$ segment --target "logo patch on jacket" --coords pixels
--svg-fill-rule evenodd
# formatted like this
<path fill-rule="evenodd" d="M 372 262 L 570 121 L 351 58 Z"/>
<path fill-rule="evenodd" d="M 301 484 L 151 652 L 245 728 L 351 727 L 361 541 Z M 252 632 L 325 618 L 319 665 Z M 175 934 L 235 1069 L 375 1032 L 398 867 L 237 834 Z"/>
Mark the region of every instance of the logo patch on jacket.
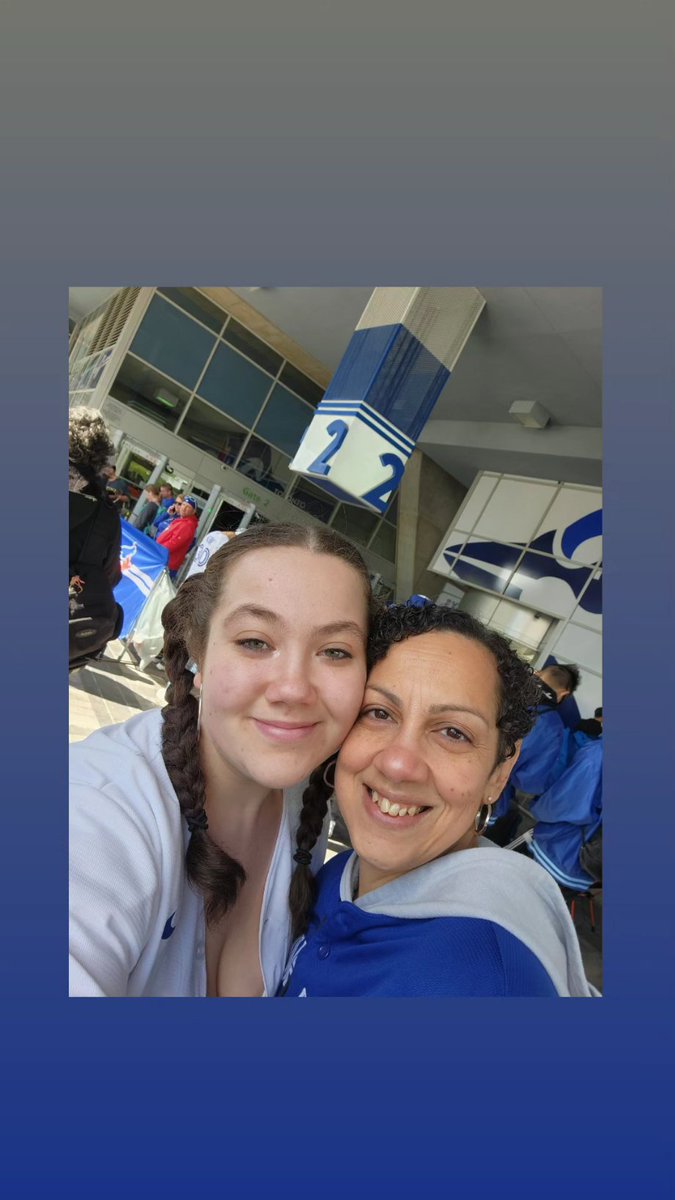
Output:
<path fill-rule="evenodd" d="M 176 915 L 174 911 L 169 918 L 166 923 L 161 937 L 163 941 L 171 937 L 172 933 L 175 931 L 175 927 L 172 923 L 173 919 Z"/>

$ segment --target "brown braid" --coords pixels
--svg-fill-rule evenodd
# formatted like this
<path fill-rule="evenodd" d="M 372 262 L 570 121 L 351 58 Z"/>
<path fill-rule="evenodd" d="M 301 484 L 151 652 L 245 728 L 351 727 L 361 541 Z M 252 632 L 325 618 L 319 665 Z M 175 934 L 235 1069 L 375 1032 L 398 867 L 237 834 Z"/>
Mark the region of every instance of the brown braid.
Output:
<path fill-rule="evenodd" d="M 326 784 L 324 775 L 329 765 L 336 763 L 333 757 L 313 771 L 303 795 L 303 803 L 296 838 L 296 849 L 311 852 L 320 834 L 327 811 L 329 798 L 333 789 Z M 289 891 L 289 902 L 292 924 L 292 937 L 294 941 L 304 933 L 308 926 L 310 913 L 316 897 L 316 882 L 310 866 L 298 863 L 294 870 Z"/>
<path fill-rule="evenodd" d="M 230 567 L 243 555 L 258 548 L 297 547 L 339 558 L 355 569 L 363 584 L 365 601 L 371 614 L 374 606 L 367 568 L 356 547 L 330 529 L 284 524 L 252 527 L 231 540 L 210 558 L 204 573 L 187 578 L 161 616 L 165 632 L 164 661 L 170 684 L 167 705 L 163 710 L 162 755 L 182 813 L 193 829 L 185 856 L 189 883 L 205 897 L 206 921 L 215 921 L 235 904 L 246 877 L 243 867 L 213 842 L 206 829 L 193 824 L 205 819 L 206 782 L 200 762 L 197 722 L 198 705 L 192 693 L 194 678 L 187 666 L 190 660 L 202 665 L 213 613 L 220 600 Z M 323 782 L 323 766 L 313 773 L 304 798 L 298 837 L 298 846 L 309 851 L 319 837 L 330 791 Z M 313 894 L 313 879 L 307 867 L 295 870 L 290 892 L 299 894 L 292 912 L 298 912 L 298 921 L 306 921 Z M 301 892 L 301 872 L 309 891 Z"/>
<path fill-rule="evenodd" d="M 179 802 L 183 816 L 190 822 L 204 813 L 205 797 L 205 781 L 199 757 L 197 719 L 198 703 L 192 694 L 193 675 L 187 668 L 189 656 L 180 631 L 194 594 L 199 587 L 199 577 L 193 577 L 184 583 L 175 599 L 168 604 L 161 615 L 165 632 L 164 661 L 170 683 L 169 704 L 163 709 L 162 752 L 164 761 Z M 186 853 L 186 869 L 189 882 L 197 892 L 204 894 L 206 919 L 211 922 L 224 915 L 235 903 L 246 876 L 242 866 L 213 842 L 206 828 L 193 828 Z"/>

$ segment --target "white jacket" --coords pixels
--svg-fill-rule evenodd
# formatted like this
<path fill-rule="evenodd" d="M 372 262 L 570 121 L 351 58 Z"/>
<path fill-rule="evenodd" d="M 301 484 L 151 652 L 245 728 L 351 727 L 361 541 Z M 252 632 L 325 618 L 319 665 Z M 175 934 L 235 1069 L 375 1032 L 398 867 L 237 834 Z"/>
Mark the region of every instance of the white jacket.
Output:
<path fill-rule="evenodd" d="M 102 729 L 70 748 L 70 996 L 206 996 L 204 900 L 189 887 L 183 862 L 189 834 L 161 755 L 161 712 L 151 709 L 121 724 Z M 281 824 L 266 883 L 260 922 L 260 959 L 266 995 L 275 995 L 291 941 L 288 895 L 304 783 L 285 792 Z M 312 869 L 317 872 L 324 859 L 328 822 L 313 852 Z"/>

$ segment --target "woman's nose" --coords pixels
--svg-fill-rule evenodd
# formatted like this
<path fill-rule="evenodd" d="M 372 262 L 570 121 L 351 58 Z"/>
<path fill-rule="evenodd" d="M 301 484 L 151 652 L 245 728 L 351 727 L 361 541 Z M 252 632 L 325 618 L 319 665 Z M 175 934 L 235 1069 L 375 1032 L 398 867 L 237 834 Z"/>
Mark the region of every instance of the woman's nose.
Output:
<path fill-rule="evenodd" d="M 414 738 L 400 734 L 390 741 L 375 755 L 373 762 L 382 775 L 393 783 L 414 782 L 423 782 L 427 776 L 427 765 L 420 748 Z"/>
<path fill-rule="evenodd" d="M 289 658 L 284 661 L 280 660 L 275 664 L 275 668 L 266 690 L 267 699 L 272 703 L 303 704 L 311 703 L 315 697 L 315 687 L 310 675 L 310 670 L 306 662 L 302 660 Z"/>

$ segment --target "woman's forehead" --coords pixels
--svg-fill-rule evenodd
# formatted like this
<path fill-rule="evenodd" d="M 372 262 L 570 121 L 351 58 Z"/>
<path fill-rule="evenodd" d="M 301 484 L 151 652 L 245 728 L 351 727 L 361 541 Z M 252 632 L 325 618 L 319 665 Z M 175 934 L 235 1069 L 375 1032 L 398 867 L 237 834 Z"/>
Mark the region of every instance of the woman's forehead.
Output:
<path fill-rule="evenodd" d="M 498 673 L 493 655 L 483 644 L 453 631 L 438 630 L 412 637 L 391 646 L 386 656 L 373 667 L 368 678 L 368 684 L 400 688 L 402 700 L 414 688 L 416 695 L 426 696 L 432 704 L 471 698 L 494 709 L 499 685 Z"/>
<path fill-rule="evenodd" d="M 364 584 L 359 572 L 350 564 L 333 555 L 314 552 L 305 547 L 288 546 L 284 547 L 258 547 L 239 556 L 229 565 L 224 578 L 220 599 L 225 605 L 240 604 L 243 598 L 269 607 L 303 605 L 315 605 L 317 618 L 329 613 L 332 620 L 340 616 L 356 620 L 356 613 L 365 630 L 367 603 Z"/>

